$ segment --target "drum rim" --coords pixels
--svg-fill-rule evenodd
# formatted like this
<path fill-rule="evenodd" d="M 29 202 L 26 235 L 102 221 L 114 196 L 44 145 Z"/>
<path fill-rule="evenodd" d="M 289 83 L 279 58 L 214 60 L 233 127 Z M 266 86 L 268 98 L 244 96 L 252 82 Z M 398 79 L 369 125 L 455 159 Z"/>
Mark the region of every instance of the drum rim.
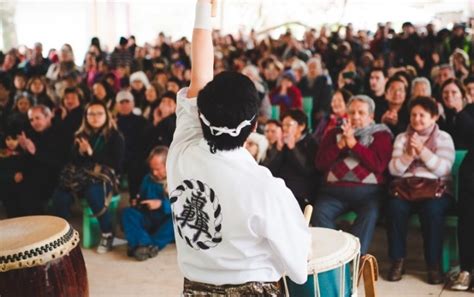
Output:
<path fill-rule="evenodd" d="M 78 232 L 73 229 L 71 225 L 64 220 L 66 224 L 64 229 L 57 234 L 35 244 L 31 244 L 15 250 L 10 250 L 0 251 L 0 272 L 5 272 L 10 270 L 21 269 L 43 265 L 53 260 L 59 259 L 69 254 L 78 244 L 80 240 Z"/>
<path fill-rule="evenodd" d="M 337 256 L 340 258 L 335 258 L 323 257 L 323 260 L 316 261 L 316 259 L 312 259 L 308 261 L 308 274 L 321 273 L 333 270 L 338 268 L 349 263 L 355 259 L 360 253 L 360 244 L 359 239 L 355 236 L 349 233 L 345 232 L 341 230 L 336 230 L 325 228 L 310 228 L 315 230 L 320 229 L 326 231 L 330 230 L 338 233 L 343 235 L 348 240 L 344 247 L 337 253 L 329 255 L 332 256 Z"/>

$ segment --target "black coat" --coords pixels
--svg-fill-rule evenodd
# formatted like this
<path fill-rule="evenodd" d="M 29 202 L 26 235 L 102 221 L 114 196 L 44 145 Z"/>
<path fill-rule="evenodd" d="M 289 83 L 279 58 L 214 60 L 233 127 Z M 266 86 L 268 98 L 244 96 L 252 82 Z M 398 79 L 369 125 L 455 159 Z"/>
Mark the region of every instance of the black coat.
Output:
<path fill-rule="evenodd" d="M 176 127 L 176 116 L 177 115 L 173 114 L 164 119 L 160 122 L 159 122 L 157 126 L 150 125 L 146 134 L 145 144 L 145 149 L 148 154 L 155 146 L 162 145 L 169 147 L 173 139 L 173 137 Z"/>
<path fill-rule="evenodd" d="M 145 137 L 151 137 L 148 135 L 144 135 L 147 123 L 144 117 L 133 114 L 124 116 L 122 115 L 117 115 L 117 123 L 119 130 L 123 135 L 125 142 L 125 163 L 132 162 L 142 159 L 143 154 L 144 142 Z"/>
<path fill-rule="evenodd" d="M 78 135 L 87 139 L 93 149 L 93 152 L 92 156 L 86 155 L 81 155 L 79 152 L 79 146 L 75 143 L 72 153 L 72 163 L 78 166 L 86 166 L 92 164 L 98 164 L 105 165 L 113 169 L 117 174 L 121 174 L 125 153 L 125 142 L 121 133 L 113 129 L 107 139 L 103 136 L 99 134 L 90 135 Z"/>
<path fill-rule="evenodd" d="M 311 202 L 314 198 L 317 190 L 318 178 L 317 172 L 314 164 L 314 160 L 316 153 L 316 145 L 314 139 L 307 134 L 303 139 L 297 142 L 293 150 L 288 149 L 285 145 L 281 151 L 279 151 L 275 148 L 270 148 L 265 159 L 261 164 L 269 169 L 275 177 L 280 177 L 285 181 L 286 185 L 293 193 L 301 205 L 305 199 Z"/>
<path fill-rule="evenodd" d="M 472 135 L 473 127 L 470 128 L 470 120 L 474 115 L 474 104 L 469 104 L 459 113 L 457 113 L 451 109 L 445 109 L 445 113 L 446 117 L 439 120 L 440 129 L 445 131 L 450 134 L 453 139 L 455 146 L 456 150 L 465 150 L 469 148 L 472 144 L 473 134 Z"/>

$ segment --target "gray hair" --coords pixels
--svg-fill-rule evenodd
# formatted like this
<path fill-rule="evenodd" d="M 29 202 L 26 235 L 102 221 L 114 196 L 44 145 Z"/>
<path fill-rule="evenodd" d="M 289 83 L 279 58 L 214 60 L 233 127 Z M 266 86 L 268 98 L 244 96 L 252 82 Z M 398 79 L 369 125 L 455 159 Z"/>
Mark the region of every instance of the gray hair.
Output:
<path fill-rule="evenodd" d="M 374 114 L 375 110 L 375 103 L 373 99 L 367 95 L 359 94 L 360 95 L 355 95 L 350 98 L 347 104 L 348 109 L 354 101 L 357 101 L 365 103 L 368 105 L 369 114 Z"/>
<path fill-rule="evenodd" d="M 428 95 L 430 98 L 431 94 L 431 84 L 429 80 L 427 78 L 423 77 L 416 77 L 412 82 L 410 94 L 413 94 L 416 84 L 424 84 L 427 86 L 429 93 Z"/>
<path fill-rule="evenodd" d="M 50 108 L 44 105 L 40 104 L 39 104 L 32 107 L 28 110 L 28 117 L 30 117 L 32 112 L 36 110 L 40 111 L 44 116 L 48 118 L 52 117 L 52 112 Z"/>

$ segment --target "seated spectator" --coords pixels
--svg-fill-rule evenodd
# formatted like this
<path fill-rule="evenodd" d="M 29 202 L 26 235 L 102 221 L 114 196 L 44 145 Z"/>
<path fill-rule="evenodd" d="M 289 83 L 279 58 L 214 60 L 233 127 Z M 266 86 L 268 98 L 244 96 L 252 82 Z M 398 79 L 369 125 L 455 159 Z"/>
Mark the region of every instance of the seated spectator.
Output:
<path fill-rule="evenodd" d="M 3 141 L 3 139 L 6 127 L 7 118 L 11 110 L 13 103 L 10 92 L 11 84 L 10 79 L 4 75 L 0 75 L 0 140 Z"/>
<path fill-rule="evenodd" d="M 253 81 L 258 93 L 260 99 L 259 120 L 259 124 L 271 118 L 271 105 L 267 87 L 260 75 L 257 67 L 252 65 L 248 65 L 243 68 L 242 73 L 248 77 Z"/>
<path fill-rule="evenodd" d="M 395 140 L 392 158 L 389 164 L 389 170 L 392 175 L 403 179 L 417 177 L 434 180 L 438 179 L 451 180 L 451 170 L 455 157 L 454 144 L 450 135 L 439 129 L 436 123 L 438 116 L 438 111 L 436 101 L 428 97 L 419 97 L 410 101 L 410 124 L 406 132 L 400 134 Z M 446 192 L 440 197 L 429 197 L 415 201 L 410 201 L 400 195 L 389 199 L 387 208 L 388 226 L 389 252 L 392 263 L 388 276 L 388 281 L 397 281 L 401 279 L 404 272 L 404 260 L 406 256 L 406 240 L 408 225 L 408 221 L 412 211 L 416 211 L 420 217 L 424 242 L 424 249 L 425 259 L 428 271 L 428 284 L 441 284 L 443 280 L 440 269 L 440 264 L 443 236 L 444 217 L 451 202 L 451 196 Z"/>
<path fill-rule="evenodd" d="M 30 128 L 28 116 L 28 111 L 33 105 L 33 101 L 29 93 L 23 92 L 15 96 L 13 108 L 9 115 L 7 119 L 7 127 L 16 131 L 25 131 Z"/>
<path fill-rule="evenodd" d="M 145 174 L 145 157 L 143 157 L 144 141 L 145 137 L 149 137 L 149 135 L 144 134 L 146 125 L 146 120 L 141 116 L 134 114 L 133 111 L 135 106 L 134 97 L 130 91 L 121 91 L 116 95 L 117 109 L 117 124 L 119 131 L 123 134 L 125 142 L 125 154 L 123 166 L 124 172 L 127 176 L 129 191 L 131 197 L 135 197 L 138 192 L 141 180 Z"/>
<path fill-rule="evenodd" d="M 382 111 L 380 122 L 387 125 L 395 136 L 405 131 L 409 121 L 409 117 L 406 106 L 407 104 L 407 92 L 408 88 L 403 79 L 397 76 L 394 76 L 389 79 L 386 85 L 385 98 L 387 102 L 386 109 Z"/>
<path fill-rule="evenodd" d="M 52 120 L 53 115 L 50 109 L 43 105 L 36 105 L 28 110 L 28 115 L 32 129 L 22 133 L 18 138 L 19 144 L 25 152 L 25 158 L 27 166 L 24 173 L 24 180 L 22 188 L 21 203 L 21 207 L 22 215 L 41 215 L 45 213 L 45 207 L 53 192 L 56 185 L 61 168 L 64 164 L 64 159 L 65 153 L 61 144 L 62 140 L 57 125 L 53 125 Z"/>
<path fill-rule="evenodd" d="M 291 109 L 298 109 L 303 110 L 303 105 L 302 98 L 300 90 L 295 86 L 295 80 L 294 76 L 291 71 L 286 71 L 282 76 L 280 81 L 276 88 L 272 90 L 270 94 L 270 98 L 272 105 L 278 105 L 280 108 L 280 114 L 284 114 L 287 111 Z"/>
<path fill-rule="evenodd" d="M 155 108 L 153 112 L 153 116 L 151 120 L 151 124 L 148 128 L 148 132 L 145 132 L 146 137 L 145 142 L 145 153 L 148 153 L 154 147 L 160 145 L 169 146 L 173 139 L 174 132 L 176 128 L 176 93 L 170 92 L 166 92 L 163 96 L 161 100 L 159 105 Z"/>
<path fill-rule="evenodd" d="M 107 107 L 109 111 L 113 111 L 115 107 L 115 96 L 112 88 L 108 84 L 103 81 L 99 81 L 99 82 L 94 83 L 92 87 L 92 101 L 100 101 L 104 103 Z"/>
<path fill-rule="evenodd" d="M 388 79 L 387 76 L 387 72 L 382 68 L 377 68 L 375 67 L 370 70 L 369 77 L 369 86 L 370 90 L 369 93 L 370 97 L 374 100 L 376 106 L 375 113 L 375 120 L 380 121 L 382 114 L 386 107 L 387 103 L 385 99 L 385 92 L 386 84 Z"/>
<path fill-rule="evenodd" d="M 40 104 L 46 106 L 52 110 L 55 108 L 55 104 L 49 96 L 48 97 L 47 90 L 47 85 L 45 79 L 41 76 L 33 76 L 33 78 L 32 76 L 28 82 L 27 87 L 27 88 L 31 95 L 34 103 L 34 105 Z"/>
<path fill-rule="evenodd" d="M 332 86 L 328 76 L 325 75 L 321 59 L 320 57 L 310 59 L 307 63 L 308 73 L 304 76 L 302 78 L 298 84 L 298 87 L 301 91 L 303 97 L 310 96 L 313 100 L 313 107 L 312 116 L 314 120 L 314 123 L 318 123 L 321 119 L 330 114 L 330 106 L 332 91 Z"/>
<path fill-rule="evenodd" d="M 316 145 L 312 137 L 308 134 L 307 117 L 303 111 L 296 109 L 291 109 L 283 116 L 282 125 L 282 136 L 271 149 L 267 151 L 267 155 L 262 165 L 270 169 L 273 175 L 281 178 L 285 181 L 286 185 L 293 193 L 302 209 L 314 199 L 316 188 L 316 184 L 317 177 L 315 167 L 311 161 L 314 157 L 316 149 Z"/>
<path fill-rule="evenodd" d="M 27 82 L 27 78 L 23 71 L 17 71 L 14 76 L 13 80 L 14 84 L 14 90 L 15 94 L 18 94 L 26 91 Z"/>
<path fill-rule="evenodd" d="M 367 253 L 373 234 L 378 215 L 380 205 L 385 195 L 384 193 L 386 180 L 385 175 L 392 150 L 392 135 L 388 127 L 382 124 L 375 124 L 373 119 L 375 107 L 374 101 L 370 97 L 363 95 L 356 95 L 351 98 L 347 106 L 348 110 L 349 120 L 340 127 L 330 131 L 323 140 L 316 155 L 315 163 L 317 168 L 324 174 L 324 183 L 318 193 L 315 203 L 315 209 L 312 220 L 313 226 L 335 229 L 337 217 L 348 211 L 356 211 L 357 217 L 350 232 L 360 239 L 362 256 Z"/>
<path fill-rule="evenodd" d="M 280 143 L 282 139 L 282 129 L 281 124 L 279 121 L 275 120 L 268 120 L 266 124 L 264 130 L 264 134 L 267 140 L 268 140 L 269 146 L 268 150 L 274 149 L 279 141 Z"/>
<path fill-rule="evenodd" d="M 474 76 L 470 76 L 463 81 L 464 86 L 466 90 L 466 96 L 468 103 L 474 103 Z"/>
<path fill-rule="evenodd" d="M 458 117 L 463 126 L 463 130 L 466 134 L 468 141 L 468 152 L 461 166 L 459 174 L 459 193 L 457 209 L 458 209 L 458 239 L 460 272 L 451 285 L 451 289 L 456 290 L 468 290 L 471 284 L 474 265 L 474 240 L 473 236 L 474 216 L 474 141 L 473 133 L 474 129 L 474 104 L 469 104 L 459 113 Z"/>
<path fill-rule="evenodd" d="M 465 149 L 468 147 L 467 141 L 469 141 L 466 137 L 466 128 L 460 120 L 458 116 L 460 112 L 464 109 L 467 104 L 466 92 L 461 82 L 456 79 L 447 79 L 441 87 L 442 101 L 445 113 L 439 122 L 440 128 L 450 134 L 454 141 L 455 147 L 460 150 Z"/>
<path fill-rule="evenodd" d="M 152 150 L 148 158 L 148 164 L 150 168 L 150 173 L 146 175 L 141 183 L 138 196 L 131 196 L 131 207 L 125 208 L 122 214 L 122 224 L 126 238 L 128 242 L 128 255 L 133 257 L 140 262 L 156 256 L 159 250 L 163 249 L 166 245 L 174 241 L 174 237 L 173 222 L 171 212 L 171 206 L 168 197 L 168 191 L 166 183 L 166 161 L 168 148 L 162 146 L 158 146 Z"/>
<path fill-rule="evenodd" d="M 94 214 L 98 219 L 102 236 L 96 252 L 103 254 L 111 250 L 114 237 L 110 212 L 108 206 L 113 192 L 117 190 L 117 177 L 121 170 L 125 148 L 123 137 L 117 129 L 105 104 L 97 101 L 89 104 L 85 110 L 81 127 L 77 132 L 72 153 L 71 162 L 62 171 L 60 180 L 53 197 L 53 214 L 67 219 L 70 214 L 70 208 L 73 203 L 74 196 L 81 195 L 86 199 Z"/>
<path fill-rule="evenodd" d="M 60 114 L 54 117 L 58 119 L 61 132 L 62 136 L 62 141 L 68 156 L 74 144 L 74 140 L 76 131 L 80 128 L 84 113 L 84 108 L 81 101 L 81 94 L 79 89 L 75 87 L 71 87 L 65 89 L 64 93 L 59 110 Z"/>
<path fill-rule="evenodd" d="M 146 94 L 145 96 L 146 91 L 150 86 L 149 80 L 148 79 L 146 75 L 143 71 L 137 71 L 139 72 L 135 72 L 130 75 L 130 82 L 131 90 L 130 90 L 134 98 L 135 104 L 135 106 L 139 108 L 143 111 L 146 105 Z"/>
<path fill-rule="evenodd" d="M 352 95 L 351 93 L 344 89 L 339 89 L 334 92 L 332 97 L 331 104 L 331 108 L 332 112 L 331 115 L 325 116 L 319 123 L 315 129 L 313 133 L 313 137 L 316 141 L 317 144 L 320 144 L 322 140 L 328 132 L 337 127 L 341 125 L 343 120 L 347 118 L 347 104 Z"/>
<path fill-rule="evenodd" d="M 24 155 L 19 146 L 17 136 L 15 130 L 10 130 L 6 132 L 5 143 L 6 147 L 4 149 L 0 149 L 0 186 L 1 200 L 5 208 L 7 217 L 11 218 L 22 215 L 20 200 L 21 190 L 23 186 L 23 174 L 25 167 Z"/>
<path fill-rule="evenodd" d="M 160 101 L 158 95 L 156 88 L 152 85 L 151 85 L 146 89 L 145 94 L 145 102 L 143 112 L 142 114 L 145 119 L 150 120 L 152 112 L 159 104 Z"/>
<path fill-rule="evenodd" d="M 261 163 L 265 158 L 268 147 L 268 141 L 265 137 L 264 135 L 254 132 L 252 132 L 244 144 L 244 147 L 249 151 L 252 156 L 257 162 L 257 163 Z"/>
<path fill-rule="evenodd" d="M 412 82 L 410 95 L 411 93 L 411 99 L 413 99 L 419 97 L 431 97 L 431 86 L 430 82 L 427 78 L 423 77 L 416 77 Z"/>

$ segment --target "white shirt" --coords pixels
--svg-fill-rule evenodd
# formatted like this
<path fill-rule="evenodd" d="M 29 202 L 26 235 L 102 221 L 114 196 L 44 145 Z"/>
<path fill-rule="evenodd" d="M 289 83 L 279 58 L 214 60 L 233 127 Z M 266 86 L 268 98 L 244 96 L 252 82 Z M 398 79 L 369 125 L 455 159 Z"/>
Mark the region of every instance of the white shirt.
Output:
<path fill-rule="evenodd" d="M 307 261 L 310 245 L 310 233 L 301 211 L 293 195 L 281 179 L 274 178 L 268 169 L 257 164 L 246 149 L 242 148 L 231 151 L 218 151 L 213 155 L 203 136 L 198 115 L 196 98 L 188 99 L 186 87 L 177 94 L 177 126 L 168 156 L 167 169 L 179 266 L 185 277 L 190 280 L 214 285 L 233 284 L 241 284 L 252 281 L 270 282 L 279 280 L 285 272 L 295 283 L 304 283 L 307 278 Z"/>

